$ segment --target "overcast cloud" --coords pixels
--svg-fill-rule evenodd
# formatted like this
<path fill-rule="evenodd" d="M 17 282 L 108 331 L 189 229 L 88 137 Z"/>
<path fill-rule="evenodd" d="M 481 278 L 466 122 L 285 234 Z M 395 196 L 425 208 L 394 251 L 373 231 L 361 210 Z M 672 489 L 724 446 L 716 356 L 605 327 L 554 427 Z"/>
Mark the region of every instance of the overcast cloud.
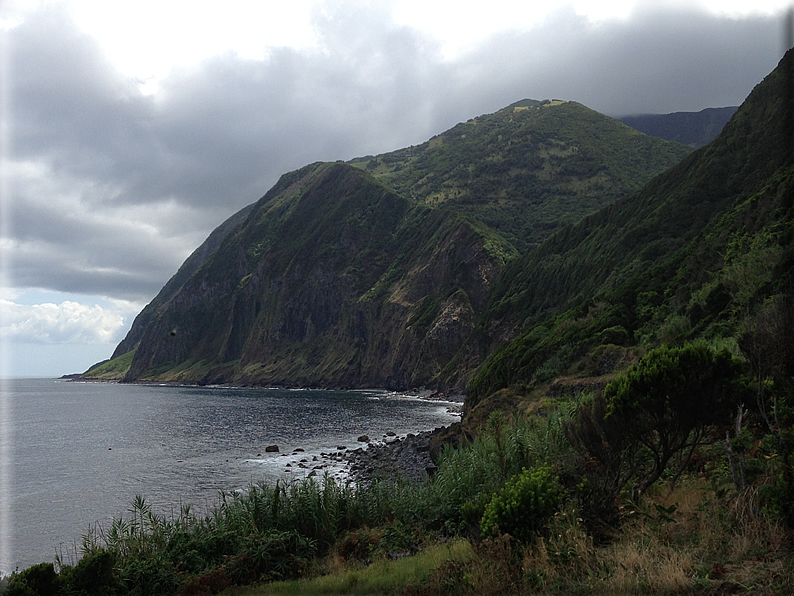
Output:
<path fill-rule="evenodd" d="M 80 30 L 64 5 L 45 3 L 6 30 L 7 108 L 11 130 L 5 160 L 4 239 L 8 298 L 28 287 L 86 296 L 85 304 L 95 296 L 131 301 L 134 306 L 114 312 L 69 301 L 35 307 L 6 300 L 1 328 L 17 342 L 113 343 L 129 326 L 133 313 L 152 298 L 194 248 L 226 217 L 262 196 L 282 173 L 317 160 L 345 159 L 417 144 L 469 117 L 496 110 L 522 98 L 575 100 L 609 115 L 686 111 L 740 104 L 758 82 L 774 68 L 782 54 L 781 15 L 729 18 L 694 10 L 639 8 L 628 18 L 594 23 L 565 5 L 528 29 L 504 29 L 450 56 L 441 42 L 425 30 L 395 23 L 386 3 L 328 2 L 313 13 L 314 44 L 270 49 L 262 59 L 244 58 L 230 51 L 175 68 L 156 84 L 157 93 L 117 68 L 97 40 Z"/>

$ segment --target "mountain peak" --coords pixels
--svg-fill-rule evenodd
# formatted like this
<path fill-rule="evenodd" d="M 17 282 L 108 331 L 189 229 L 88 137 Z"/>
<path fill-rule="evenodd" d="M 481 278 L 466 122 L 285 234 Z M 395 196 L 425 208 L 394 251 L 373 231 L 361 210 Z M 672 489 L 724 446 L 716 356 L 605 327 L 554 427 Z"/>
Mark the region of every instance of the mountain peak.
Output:
<path fill-rule="evenodd" d="M 533 107 L 540 105 L 543 102 L 539 100 L 529 99 L 525 98 L 515 102 L 502 109 L 505 110 L 513 110 L 514 108 Z"/>

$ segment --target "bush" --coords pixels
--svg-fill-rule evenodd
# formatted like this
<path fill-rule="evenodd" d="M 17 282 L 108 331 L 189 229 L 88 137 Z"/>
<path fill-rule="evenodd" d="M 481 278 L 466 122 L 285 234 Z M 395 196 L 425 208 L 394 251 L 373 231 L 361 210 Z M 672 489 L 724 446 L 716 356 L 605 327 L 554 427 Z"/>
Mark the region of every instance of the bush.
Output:
<path fill-rule="evenodd" d="M 24 570 L 22 572 L 13 574 L 10 578 L 6 589 L 3 594 L 9 596 L 54 596 L 58 593 L 59 587 L 58 577 L 55 571 L 52 563 L 40 563 Z"/>
<path fill-rule="evenodd" d="M 96 550 L 85 554 L 74 567 L 62 572 L 62 577 L 75 591 L 87 594 L 105 595 L 111 593 L 118 583 L 114 570 L 116 562 L 116 552 L 100 549 Z"/>
<path fill-rule="evenodd" d="M 494 535 L 499 532 L 509 534 L 520 541 L 527 543 L 532 541 L 536 533 L 542 528 L 546 521 L 559 507 L 562 501 L 562 489 L 551 468 L 543 466 L 523 471 L 509 480 L 503 488 L 496 493 L 486 507 L 481 522 L 482 535 Z"/>
<path fill-rule="evenodd" d="M 679 347 L 662 346 L 650 352 L 635 365 L 606 386 L 604 394 L 607 404 L 606 420 L 610 419 L 636 447 L 648 451 L 650 463 L 639 474 L 633 490 L 635 494 L 643 493 L 662 475 L 673 456 L 681 454 L 679 469 L 673 473 L 673 480 L 683 471 L 683 466 L 698 446 L 712 442 L 716 437 L 711 430 L 716 426 L 729 424 L 738 404 L 748 402 L 751 396 L 741 361 L 727 351 L 713 352 L 705 342 L 701 341 Z"/>

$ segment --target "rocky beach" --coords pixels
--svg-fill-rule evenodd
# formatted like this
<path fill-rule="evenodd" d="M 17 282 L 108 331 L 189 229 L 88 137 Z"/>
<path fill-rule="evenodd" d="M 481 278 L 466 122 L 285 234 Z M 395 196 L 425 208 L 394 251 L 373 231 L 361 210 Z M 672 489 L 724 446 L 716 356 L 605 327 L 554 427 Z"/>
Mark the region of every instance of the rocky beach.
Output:
<path fill-rule="evenodd" d="M 439 426 L 434 429 L 400 436 L 389 430 L 378 439 L 364 434 L 357 437 L 357 445 L 338 445 L 332 450 L 310 455 L 299 447 L 281 455 L 285 458 L 283 471 L 290 474 L 296 479 L 322 477 L 327 474 L 334 479 L 341 482 L 352 481 L 365 486 L 378 478 L 401 479 L 412 481 L 421 480 L 433 474 L 436 468 L 435 458 L 449 438 L 455 436 L 458 421 L 446 426 Z M 450 402 L 448 410 L 451 414 L 458 414 L 462 411 L 463 395 L 446 396 L 442 393 L 429 393 L 421 399 Z"/>

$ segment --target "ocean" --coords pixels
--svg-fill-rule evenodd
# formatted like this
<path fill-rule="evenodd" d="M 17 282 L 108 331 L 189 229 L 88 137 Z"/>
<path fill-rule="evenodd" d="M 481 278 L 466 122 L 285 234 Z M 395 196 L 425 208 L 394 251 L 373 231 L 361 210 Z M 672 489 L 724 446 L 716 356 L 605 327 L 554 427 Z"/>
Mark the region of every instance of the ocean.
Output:
<path fill-rule="evenodd" d="M 298 467 L 301 458 L 320 465 L 329 463 L 319 454 L 363 446 L 356 438 L 366 433 L 374 442 L 390 431 L 400 436 L 452 423 L 460 419 L 449 411 L 452 403 L 425 400 L 409 395 L 376 390 L 342 391 L 188 387 L 65 382 L 51 379 L 19 379 L 3 382 L 0 408 L 2 434 L 0 454 L 0 575 L 60 556 L 66 562 L 76 561 L 82 537 L 90 526 L 108 527 L 114 518 L 125 516 L 135 495 L 142 495 L 158 513 L 177 515 L 182 505 L 191 504 L 195 512 L 209 511 L 218 504 L 220 491 L 239 491 L 261 481 L 305 477 L 314 466 Z M 337 463 L 318 470 L 344 480 L 344 469 Z M 278 445 L 279 453 L 266 452 L 267 446 Z"/>

